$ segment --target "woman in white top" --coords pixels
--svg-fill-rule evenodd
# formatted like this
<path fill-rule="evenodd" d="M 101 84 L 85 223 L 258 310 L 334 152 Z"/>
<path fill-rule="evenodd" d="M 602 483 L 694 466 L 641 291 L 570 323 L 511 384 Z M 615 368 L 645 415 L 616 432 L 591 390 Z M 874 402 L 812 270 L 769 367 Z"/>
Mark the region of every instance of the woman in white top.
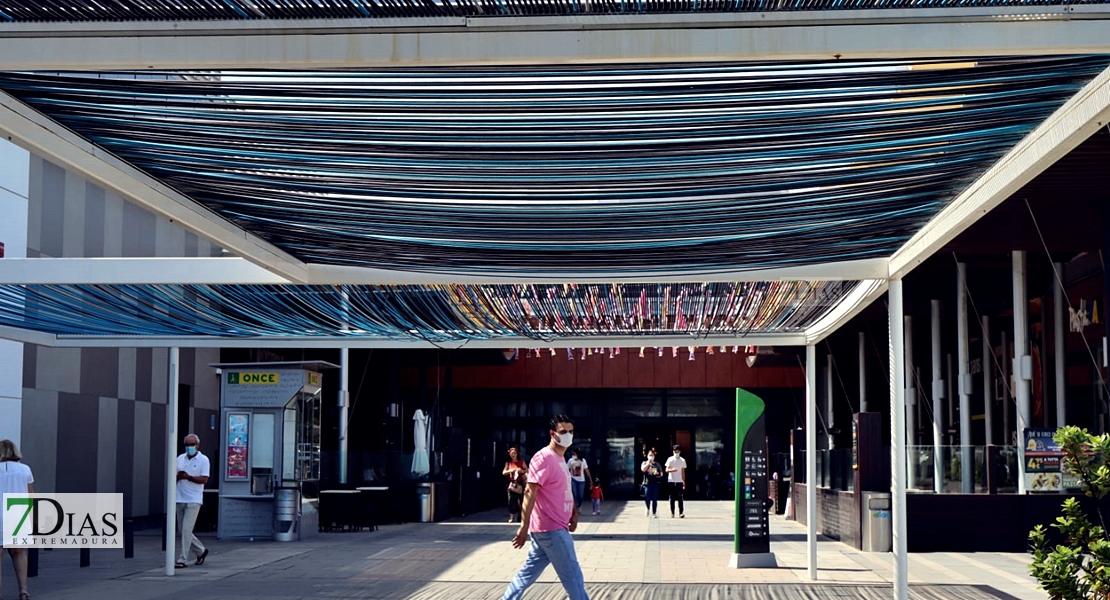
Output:
<path fill-rule="evenodd" d="M 21 456 L 15 444 L 9 439 L 0 440 L 0 497 L 5 493 L 34 493 L 33 486 L 33 476 L 30 468 L 20 462 Z M 28 563 L 27 554 L 23 548 L 7 548 L 15 570 L 19 589 L 19 600 L 29 600 L 29 594 L 27 590 L 27 583 Z M 3 522 L 0 518 L 0 548 L 3 548 Z M 0 564 L 0 574 L 2 574 L 2 564 Z"/>

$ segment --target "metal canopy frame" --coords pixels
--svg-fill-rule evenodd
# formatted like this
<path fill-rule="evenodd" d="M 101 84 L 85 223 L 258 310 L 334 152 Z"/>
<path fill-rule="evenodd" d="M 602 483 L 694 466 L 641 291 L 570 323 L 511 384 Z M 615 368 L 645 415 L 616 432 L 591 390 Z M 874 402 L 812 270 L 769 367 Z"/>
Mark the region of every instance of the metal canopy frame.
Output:
<path fill-rule="evenodd" d="M 945 9 L 938 11 L 887 11 L 729 15 L 688 15 L 506 19 L 444 19 L 440 22 L 381 23 L 382 27 L 342 32 L 352 24 L 311 22 L 292 29 L 289 23 L 143 24 L 142 31 L 129 24 L 16 25 L 0 28 L 0 70 L 288 68 L 551 62 L 759 60 L 948 56 L 1110 53 L 1110 39 L 1106 35 L 1107 6 L 1055 6 L 1024 9 Z M 732 336 L 604 336 L 565 338 L 547 342 L 512 337 L 446 343 L 330 337 L 241 337 L 61 336 L 0 326 L 0 337 L 55 347 L 170 347 L 169 415 L 175 413 L 178 347 L 240 347 L 379 348 L 387 347 L 498 348 L 523 346 L 537 348 L 738 345 L 807 346 L 807 448 L 815 448 L 815 346 L 889 290 L 893 510 L 895 564 L 893 597 L 907 597 L 904 395 L 902 278 L 1107 122 L 1110 115 L 1110 70 L 1106 69 L 1030 133 L 888 259 L 793 269 L 725 273 L 727 277 L 861 279 L 855 289 L 803 333 Z M 242 257 L 226 259 L 39 259 L 0 262 L 0 283 L 116 283 L 138 280 L 152 281 L 331 283 L 438 281 L 439 276 L 308 265 L 223 220 L 5 95 L 0 97 L 0 129 L 13 132 L 17 143 L 53 159 Z M 810 579 L 817 579 L 815 483 L 807 485 L 809 514 L 807 560 Z M 172 460 L 176 435 L 174 419 L 167 419 L 167 461 Z M 814 473 L 816 451 L 807 453 L 808 471 Z M 174 532 L 173 519 L 167 516 L 167 531 Z M 166 574 L 174 572 L 167 552 Z"/>

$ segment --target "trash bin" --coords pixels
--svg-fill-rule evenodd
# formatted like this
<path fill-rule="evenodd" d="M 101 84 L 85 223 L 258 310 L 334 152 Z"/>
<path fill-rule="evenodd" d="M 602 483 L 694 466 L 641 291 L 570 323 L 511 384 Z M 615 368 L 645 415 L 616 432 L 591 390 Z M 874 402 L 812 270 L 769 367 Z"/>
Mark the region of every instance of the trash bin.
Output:
<path fill-rule="evenodd" d="M 283 542 L 299 540 L 300 497 L 298 488 L 279 488 L 274 490 L 274 521 L 273 540 Z"/>
<path fill-rule="evenodd" d="M 417 491 L 417 495 L 419 511 L 419 521 L 425 523 L 434 521 L 435 513 L 435 499 L 434 488 L 430 483 L 418 484 Z"/>
<path fill-rule="evenodd" d="M 892 548 L 891 494 L 883 492 L 862 492 L 862 517 L 861 528 L 862 550 L 866 552 L 890 552 Z"/>

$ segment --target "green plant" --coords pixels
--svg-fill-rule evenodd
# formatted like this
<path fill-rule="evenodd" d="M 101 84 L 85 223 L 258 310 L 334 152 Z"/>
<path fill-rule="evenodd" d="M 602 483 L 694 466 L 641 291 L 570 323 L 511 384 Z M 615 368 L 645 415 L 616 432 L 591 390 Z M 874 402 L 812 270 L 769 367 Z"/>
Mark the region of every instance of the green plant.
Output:
<path fill-rule="evenodd" d="M 1110 453 L 1110 434 L 1092 435 L 1087 430 L 1073 426 L 1064 426 L 1053 435 L 1064 454 L 1063 460 L 1070 471 L 1080 478 L 1085 495 L 1094 499 L 1098 524 L 1093 524 L 1076 497 L 1069 497 L 1063 502 L 1062 513 L 1051 526 L 1059 531 L 1064 542 L 1050 549 L 1047 537 L 1047 528 L 1038 524 L 1029 534 L 1033 559 L 1029 571 L 1053 600 L 1110 599 L 1110 541 L 1101 507 L 1102 501 L 1110 492 L 1110 469 L 1107 464 Z"/>

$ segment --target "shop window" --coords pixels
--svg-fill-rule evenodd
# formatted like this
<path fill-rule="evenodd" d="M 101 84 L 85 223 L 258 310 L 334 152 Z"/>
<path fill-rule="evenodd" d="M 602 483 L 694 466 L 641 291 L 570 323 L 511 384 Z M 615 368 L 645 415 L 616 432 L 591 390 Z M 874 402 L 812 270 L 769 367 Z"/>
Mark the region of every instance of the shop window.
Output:
<path fill-rule="evenodd" d="M 635 490 L 635 474 L 634 469 L 637 458 L 635 446 L 635 431 L 630 428 L 608 430 L 606 436 L 608 455 L 607 468 L 604 475 L 608 480 L 602 483 L 611 491 L 626 494 L 632 494 Z"/>
<path fill-rule="evenodd" d="M 620 401 L 611 401 L 607 403 L 609 416 L 614 417 L 662 417 L 662 398 L 658 396 L 648 397 L 638 397 L 632 396 L 627 397 Z"/>
<path fill-rule="evenodd" d="M 669 396 L 667 404 L 667 417 L 722 417 L 721 403 L 719 397 L 695 396 Z"/>

